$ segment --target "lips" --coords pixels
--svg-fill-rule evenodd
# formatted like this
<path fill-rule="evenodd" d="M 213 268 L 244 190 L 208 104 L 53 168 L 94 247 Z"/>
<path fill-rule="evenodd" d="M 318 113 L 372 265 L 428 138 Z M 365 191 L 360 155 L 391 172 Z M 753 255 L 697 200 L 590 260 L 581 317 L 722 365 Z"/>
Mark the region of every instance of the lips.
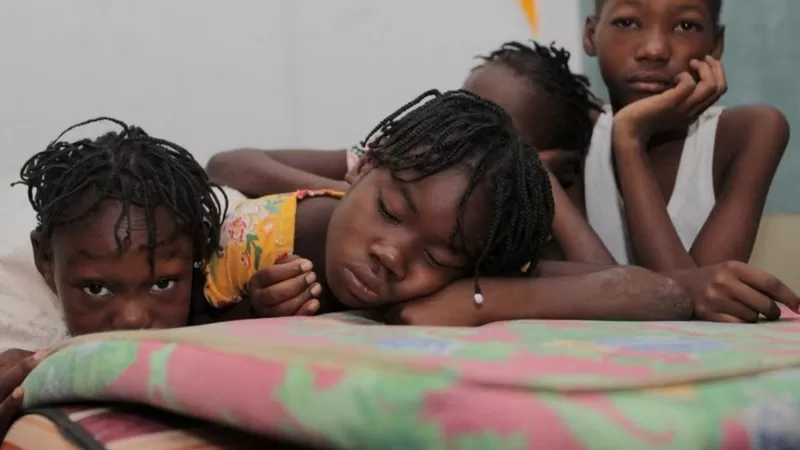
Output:
<path fill-rule="evenodd" d="M 634 74 L 627 78 L 627 83 L 634 91 L 650 93 L 659 93 L 671 88 L 674 84 L 674 78 L 660 73 L 648 72 L 640 72 Z"/>
<path fill-rule="evenodd" d="M 357 300 L 363 303 L 370 304 L 375 304 L 380 298 L 379 293 L 383 292 L 383 284 L 370 269 L 359 266 L 345 267 L 343 271 L 347 289 L 353 296 Z"/>

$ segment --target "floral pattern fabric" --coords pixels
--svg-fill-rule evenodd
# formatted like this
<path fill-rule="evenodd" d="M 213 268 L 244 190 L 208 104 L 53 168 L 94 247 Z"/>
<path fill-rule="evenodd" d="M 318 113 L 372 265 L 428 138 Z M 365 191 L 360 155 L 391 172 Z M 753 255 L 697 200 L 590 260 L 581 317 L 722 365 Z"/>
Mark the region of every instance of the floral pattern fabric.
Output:
<path fill-rule="evenodd" d="M 784 309 L 783 321 L 750 325 L 679 322 L 642 323 L 559 321 L 523 321 L 499 323 L 473 328 L 397 327 L 379 325 L 352 314 L 251 320 L 161 331 L 119 332 L 79 337 L 41 363 L 24 382 L 26 408 L 65 402 L 117 401 L 140 403 L 256 433 L 329 448 L 374 449 L 596 449 L 755 450 L 800 448 L 800 317 Z"/>
<path fill-rule="evenodd" d="M 210 304 L 216 307 L 223 307 L 241 300 L 251 276 L 260 269 L 270 266 L 283 256 L 293 253 L 295 238 L 295 225 L 298 202 L 305 198 L 316 196 L 328 196 L 340 198 L 344 195 L 340 192 L 331 190 L 301 190 L 293 193 L 273 195 L 241 201 L 226 217 L 222 227 L 219 248 L 206 267 L 205 297 Z"/>

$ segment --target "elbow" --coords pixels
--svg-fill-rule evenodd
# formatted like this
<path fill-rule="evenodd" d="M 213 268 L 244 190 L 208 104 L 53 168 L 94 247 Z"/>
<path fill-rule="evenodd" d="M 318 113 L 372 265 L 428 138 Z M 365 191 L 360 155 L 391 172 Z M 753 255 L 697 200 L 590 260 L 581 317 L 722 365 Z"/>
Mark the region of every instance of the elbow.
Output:
<path fill-rule="evenodd" d="M 229 172 L 231 156 L 231 152 L 221 152 L 213 155 L 209 160 L 206 166 L 206 171 L 210 180 L 221 185 L 221 180 L 224 180 L 226 172 Z"/>

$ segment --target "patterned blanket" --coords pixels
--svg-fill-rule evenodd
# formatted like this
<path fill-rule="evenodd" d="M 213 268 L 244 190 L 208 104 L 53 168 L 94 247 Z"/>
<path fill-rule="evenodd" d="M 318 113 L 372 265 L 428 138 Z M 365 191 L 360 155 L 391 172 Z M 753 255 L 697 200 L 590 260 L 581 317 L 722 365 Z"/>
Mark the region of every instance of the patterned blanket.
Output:
<path fill-rule="evenodd" d="M 113 401 L 136 402 L 252 432 L 325 447 L 364 449 L 639 449 L 749 449 L 800 448 L 800 318 L 785 310 L 783 320 L 772 324 L 734 325 L 692 322 L 630 323 L 617 322 L 541 321 L 504 322 L 477 328 L 386 327 L 349 315 L 241 321 L 174 330 L 108 333 L 77 338 L 42 363 L 25 381 L 27 407 L 41 407 L 57 402 Z"/>

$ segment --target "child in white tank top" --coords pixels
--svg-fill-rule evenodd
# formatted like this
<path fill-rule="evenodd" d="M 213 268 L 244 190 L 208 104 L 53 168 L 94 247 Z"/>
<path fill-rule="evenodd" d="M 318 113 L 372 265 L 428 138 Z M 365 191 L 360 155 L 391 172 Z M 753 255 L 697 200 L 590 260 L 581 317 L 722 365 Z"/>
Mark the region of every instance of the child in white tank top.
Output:
<path fill-rule="evenodd" d="M 587 19 L 584 34 L 584 47 L 589 56 L 596 56 L 610 96 L 610 107 L 597 119 L 584 170 L 584 189 L 572 197 L 584 200 L 588 220 L 619 264 L 637 264 L 663 273 L 730 262 L 749 260 L 769 187 L 788 141 L 789 127 L 783 115 L 773 107 L 751 105 L 727 108 L 711 107 L 727 89 L 724 70 L 719 60 L 723 50 L 724 31 L 719 22 L 722 0 L 656 0 L 634 3 L 615 0 L 597 1 L 595 14 Z M 754 320 L 774 305 L 747 280 L 740 279 L 723 302 L 705 304 L 697 314 L 711 319 L 729 321 Z"/>

